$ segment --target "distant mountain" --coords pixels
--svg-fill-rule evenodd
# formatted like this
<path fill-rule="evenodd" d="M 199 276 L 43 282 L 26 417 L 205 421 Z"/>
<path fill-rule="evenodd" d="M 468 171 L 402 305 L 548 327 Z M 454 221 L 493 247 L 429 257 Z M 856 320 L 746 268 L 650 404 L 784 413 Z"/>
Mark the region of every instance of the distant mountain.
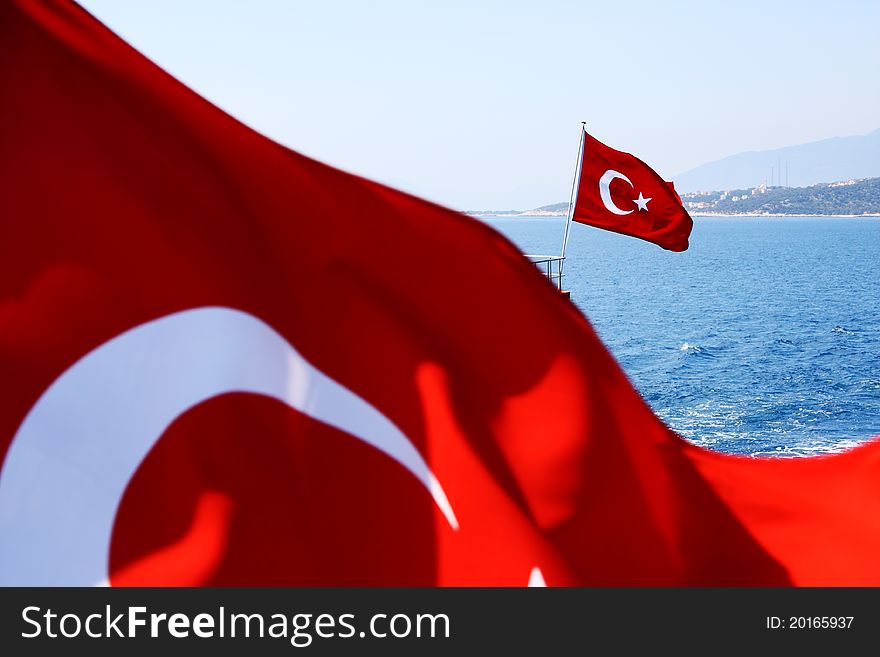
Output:
<path fill-rule="evenodd" d="M 745 152 L 702 165 L 672 178 L 679 192 L 732 189 L 753 188 L 765 183 L 770 184 L 771 167 L 780 168 L 782 175 L 774 174 L 774 185 L 788 184 L 793 187 L 800 187 L 827 182 L 880 176 L 880 129 L 863 136 L 839 137 L 774 150 Z M 788 182 L 784 172 L 788 163 Z"/>
<path fill-rule="evenodd" d="M 543 206 L 526 211 L 518 210 L 470 210 L 464 212 L 467 214 L 477 216 L 568 216 L 569 202 L 564 202 Z"/>
<path fill-rule="evenodd" d="M 759 187 L 723 191 L 682 193 L 681 197 L 686 208 L 693 214 L 762 215 L 880 215 L 880 177 L 860 180 L 852 180 L 801 187 Z"/>
<path fill-rule="evenodd" d="M 567 216 L 569 209 L 569 202 L 563 202 L 554 204 L 542 206 L 534 209 L 525 211 L 524 214 L 531 216 Z"/>
<path fill-rule="evenodd" d="M 682 202 L 691 214 L 754 215 L 880 215 L 880 177 L 817 184 L 805 187 L 768 187 L 762 184 L 756 187 L 703 192 L 681 192 Z M 494 216 L 563 217 L 568 215 L 569 203 L 563 202 L 524 211 L 515 210 L 493 211 L 469 211 L 471 215 Z"/>

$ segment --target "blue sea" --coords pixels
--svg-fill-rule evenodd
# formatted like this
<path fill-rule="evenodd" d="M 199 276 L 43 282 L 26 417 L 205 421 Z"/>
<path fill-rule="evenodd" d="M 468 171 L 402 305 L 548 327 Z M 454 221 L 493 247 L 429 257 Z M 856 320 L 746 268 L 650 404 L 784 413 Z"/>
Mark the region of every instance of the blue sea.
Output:
<path fill-rule="evenodd" d="M 648 403 L 678 433 L 695 443 L 719 451 L 739 454 L 792 456 L 842 451 L 880 433 L 880 218 L 783 218 L 696 217 L 688 252 L 672 254 L 646 242 L 574 223 L 563 280 L 575 304 L 584 312 Z M 482 218 L 517 243 L 526 253 L 559 254 L 564 226 L 563 218 Z"/>

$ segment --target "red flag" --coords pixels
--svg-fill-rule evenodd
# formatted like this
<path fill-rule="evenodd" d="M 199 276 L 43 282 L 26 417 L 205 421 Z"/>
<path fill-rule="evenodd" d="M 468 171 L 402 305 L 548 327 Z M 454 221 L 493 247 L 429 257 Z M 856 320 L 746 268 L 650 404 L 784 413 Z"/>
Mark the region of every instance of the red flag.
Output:
<path fill-rule="evenodd" d="M 0 584 L 362 584 L 519 585 L 544 580 L 548 584 L 880 584 L 880 443 L 836 457 L 763 461 L 719 455 L 689 445 L 666 428 L 645 405 L 588 324 L 504 238 L 477 221 L 312 161 L 264 138 L 207 103 L 128 47 L 73 3 L 0 3 L 0 204 L 0 374 Z"/>
<path fill-rule="evenodd" d="M 685 251 L 688 247 L 688 240 L 693 224 L 671 182 L 665 181 L 645 163 L 630 154 L 612 149 L 584 132 L 581 169 L 573 220 L 582 223 L 646 240 L 672 251 Z"/>

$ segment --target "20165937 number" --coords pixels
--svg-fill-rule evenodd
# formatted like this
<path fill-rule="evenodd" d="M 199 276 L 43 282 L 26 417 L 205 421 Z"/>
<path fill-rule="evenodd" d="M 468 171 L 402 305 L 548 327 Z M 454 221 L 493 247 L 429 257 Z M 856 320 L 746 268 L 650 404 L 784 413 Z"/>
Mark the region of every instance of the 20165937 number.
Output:
<path fill-rule="evenodd" d="M 787 617 L 767 616 L 765 620 L 765 627 L 768 629 L 850 629 L 854 620 L 854 616 L 793 616 Z"/>

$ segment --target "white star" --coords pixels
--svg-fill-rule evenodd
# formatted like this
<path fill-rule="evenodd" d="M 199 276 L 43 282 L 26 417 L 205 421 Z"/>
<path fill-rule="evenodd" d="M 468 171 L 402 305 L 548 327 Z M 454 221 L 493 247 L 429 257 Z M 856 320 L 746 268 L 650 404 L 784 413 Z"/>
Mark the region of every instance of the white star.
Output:
<path fill-rule="evenodd" d="M 652 200 L 652 197 L 647 198 L 643 197 L 642 193 L 640 191 L 638 200 L 637 198 L 632 201 L 638 206 L 639 211 L 643 210 L 648 212 L 647 203 Z"/>

